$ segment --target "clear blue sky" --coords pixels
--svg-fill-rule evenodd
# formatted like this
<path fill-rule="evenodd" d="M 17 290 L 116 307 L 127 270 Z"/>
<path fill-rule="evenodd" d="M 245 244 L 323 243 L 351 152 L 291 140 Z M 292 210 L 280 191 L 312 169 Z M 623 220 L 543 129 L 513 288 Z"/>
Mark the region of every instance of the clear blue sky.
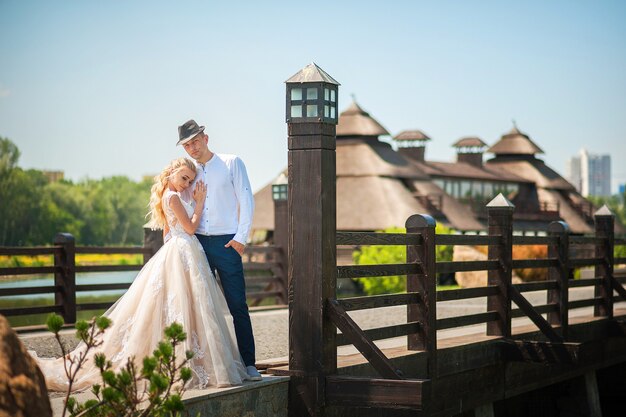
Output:
<path fill-rule="evenodd" d="M 358 103 L 393 134 L 409 128 L 424 130 L 432 139 L 425 152 L 430 160 L 453 161 L 455 151 L 449 146 L 462 136 L 477 135 L 490 145 L 512 127 L 512 118 L 545 151 L 545 162 L 563 174 L 567 158 L 584 146 L 592 153 L 612 155 L 614 188 L 626 179 L 626 1 L 288 1 L 40 1 L 0 0 L 0 136 L 9 137 L 22 151 L 21 167 L 64 171 L 70 180 L 125 174 L 134 179 L 158 172 L 169 160 L 185 153 L 175 146 L 178 125 L 191 118 L 207 126 L 212 151 L 239 154 L 246 162 L 253 187 L 256 191 L 287 165 L 286 126 L 284 122 L 284 80 L 313 60 L 341 83 L 339 109 L 346 109 L 354 93 Z"/>

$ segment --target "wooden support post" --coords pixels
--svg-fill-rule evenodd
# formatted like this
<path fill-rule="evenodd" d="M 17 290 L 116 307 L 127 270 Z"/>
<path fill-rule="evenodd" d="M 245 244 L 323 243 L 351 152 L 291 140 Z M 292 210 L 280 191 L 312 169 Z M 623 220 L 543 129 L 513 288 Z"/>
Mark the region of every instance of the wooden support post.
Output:
<path fill-rule="evenodd" d="M 54 266 L 61 269 L 55 272 L 55 285 L 60 286 L 60 290 L 55 291 L 55 304 L 63 306 L 63 316 L 65 323 L 76 323 L 76 278 L 75 255 L 75 239 L 70 233 L 58 233 L 54 239 L 54 245 L 62 247 L 60 251 L 55 251 L 54 262 Z"/>
<path fill-rule="evenodd" d="M 322 123 L 288 124 L 289 140 L 288 167 L 289 171 L 288 204 L 289 228 L 288 254 L 289 288 L 289 368 L 291 376 L 290 385 L 289 416 L 316 416 L 323 415 L 325 376 L 336 373 L 336 329 L 325 310 L 326 299 L 336 299 L 336 178 L 335 125 Z"/>
<path fill-rule="evenodd" d="M 425 377 L 431 379 L 435 377 L 437 368 L 436 355 L 437 344 L 436 311 L 436 266 L 435 233 L 436 221 L 429 215 L 413 215 L 407 219 L 405 225 L 407 233 L 419 233 L 422 237 L 422 245 L 407 245 L 407 263 L 420 263 L 422 273 L 416 274 L 407 274 L 407 292 L 418 292 L 422 301 L 418 304 L 408 304 L 407 315 L 408 322 L 420 322 L 419 333 L 408 334 L 408 350 L 425 350 L 428 354 L 427 373 Z"/>
<path fill-rule="evenodd" d="M 568 337 L 568 305 L 569 299 L 568 294 L 569 280 L 572 276 L 572 272 L 569 266 L 569 227 L 566 222 L 559 221 L 549 223 L 548 230 L 548 235 L 558 239 L 558 243 L 548 245 L 548 257 L 558 259 L 558 266 L 549 268 L 549 279 L 557 282 L 557 289 L 548 290 L 548 303 L 556 303 L 558 306 L 558 311 L 554 312 L 549 312 L 547 318 L 549 323 L 553 326 L 559 325 L 562 338 L 566 341 Z"/>
<path fill-rule="evenodd" d="M 279 200 L 274 200 L 274 228 L 273 241 L 276 248 L 275 260 L 280 263 L 281 296 L 282 303 L 287 304 L 287 289 L 288 285 L 287 281 L 288 269 L 288 258 L 287 254 L 289 238 L 288 225 L 289 221 L 288 212 L 288 201 L 281 199 Z"/>
<path fill-rule="evenodd" d="M 602 243 L 597 244 L 595 250 L 595 257 L 602 259 L 602 263 L 595 266 L 595 277 L 602 278 L 602 283 L 595 286 L 595 297 L 601 297 L 600 304 L 594 307 L 594 316 L 600 316 L 609 318 L 613 318 L 613 284 L 614 242 L 614 215 L 606 205 L 605 205 L 594 214 L 596 237 L 603 239 Z"/>
<path fill-rule="evenodd" d="M 499 315 L 499 320 L 487 322 L 487 335 L 502 336 L 506 338 L 511 338 L 511 298 L 509 294 L 509 289 L 511 285 L 512 275 L 512 217 L 515 206 L 502 195 L 498 194 L 487 206 L 488 216 L 488 235 L 493 236 L 501 236 L 500 245 L 490 245 L 488 249 L 488 259 L 500 261 L 500 269 L 488 271 L 488 285 L 496 285 L 499 290 L 498 294 L 487 297 L 487 311 L 496 311 Z"/>
<path fill-rule="evenodd" d="M 143 258 L 144 264 L 148 262 L 151 258 L 164 244 L 163 239 L 163 229 L 154 229 L 154 230 L 149 227 L 144 227 L 144 240 L 143 244 L 144 248 L 149 249 L 149 253 L 144 253 Z"/>

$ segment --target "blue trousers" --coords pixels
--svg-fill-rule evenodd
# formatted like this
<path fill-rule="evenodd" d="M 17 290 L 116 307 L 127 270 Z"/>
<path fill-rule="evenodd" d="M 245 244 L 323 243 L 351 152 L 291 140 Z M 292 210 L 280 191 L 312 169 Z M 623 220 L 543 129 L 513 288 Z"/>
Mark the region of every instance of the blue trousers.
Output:
<path fill-rule="evenodd" d="M 239 351 L 246 366 L 255 365 L 255 347 L 250 317 L 246 301 L 244 276 L 241 256 L 232 247 L 226 248 L 224 247 L 235 235 L 223 235 L 209 236 L 196 234 L 206 254 L 209 265 L 213 273 L 218 273 L 226 301 L 233 319 Z"/>

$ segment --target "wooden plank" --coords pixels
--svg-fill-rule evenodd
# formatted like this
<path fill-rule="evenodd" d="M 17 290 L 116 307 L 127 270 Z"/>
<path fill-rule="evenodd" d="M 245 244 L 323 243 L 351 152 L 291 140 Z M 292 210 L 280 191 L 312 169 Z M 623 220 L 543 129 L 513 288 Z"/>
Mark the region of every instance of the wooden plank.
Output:
<path fill-rule="evenodd" d="M 86 266 L 76 266 L 75 269 L 76 272 L 109 272 L 132 271 L 138 271 L 142 269 L 144 265 L 88 265 Z"/>
<path fill-rule="evenodd" d="M 39 266 L 35 267 L 8 267 L 0 268 L 0 276 L 13 275 L 36 275 L 51 274 L 59 271 L 58 267 L 52 266 Z"/>
<path fill-rule="evenodd" d="M 513 245 L 552 245 L 558 243 L 558 238 L 550 236 L 513 236 L 512 243 L 513 241 Z"/>
<path fill-rule="evenodd" d="M 498 286 L 487 286 L 485 287 L 467 288 L 447 290 L 443 291 L 437 291 L 437 302 L 449 301 L 473 298 L 490 296 L 491 295 L 496 295 L 498 292 Z"/>
<path fill-rule="evenodd" d="M 61 286 L 43 286 L 39 287 L 12 288 L 0 289 L 0 296 L 12 296 L 21 295 L 44 294 L 50 294 L 61 289 Z"/>
<path fill-rule="evenodd" d="M 625 264 L 626 264 L 626 257 L 615 257 L 614 260 L 614 265 Z"/>
<path fill-rule="evenodd" d="M 505 360 L 510 361 L 535 362 L 549 364 L 577 364 L 579 361 L 579 354 L 581 347 L 581 343 L 560 343 L 540 341 L 531 341 L 504 339 L 497 342 L 502 347 Z"/>
<path fill-rule="evenodd" d="M 498 313 L 494 311 L 489 311 L 491 312 L 486 312 L 466 315 L 464 316 L 458 316 L 440 319 L 437 320 L 437 330 L 440 330 L 465 326 L 495 321 L 499 319 Z"/>
<path fill-rule="evenodd" d="M 461 261 L 439 262 L 436 263 L 436 273 L 450 273 L 455 272 L 470 271 L 497 270 L 500 265 L 499 261 L 495 260 L 489 260 L 485 261 Z"/>
<path fill-rule="evenodd" d="M 128 289 L 131 285 L 131 283 L 113 283 L 109 284 L 86 284 L 76 285 L 76 292 L 87 291 L 94 291 L 115 290 L 119 290 Z"/>
<path fill-rule="evenodd" d="M 420 329 L 420 322 L 411 322 L 408 323 L 377 328 L 365 330 L 362 331 L 365 337 L 370 341 L 386 339 L 418 333 Z M 340 333 L 342 334 L 337 334 L 337 340 L 336 342 L 338 346 L 344 345 L 353 344 L 352 340 L 348 334 Z"/>
<path fill-rule="evenodd" d="M 557 303 L 551 303 L 543 305 L 533 306 L 533 308 L 538 314 L 542 314 L 556 312 L 560 309 Z M 527 314 L 521 309 L 517 308 L 511 310 L 511 317 L 514 318 L 523 317 Z"/>
<path fill-rule="evenodd" d="M 404 379 L 401 375 L 401 373 L 372 341 L 368 339 L 364 333 L 339 304 L 336 299 L 328 299 L 326 304 L 328 313 L 331 320 L 334 324 L 350 341 L 368 361 L 373 367 L 383 378 L 394 379 Z"/>
<path fill-rule="evenodd" d="M 561 336 L 557 334 L 548 322 L 538 313 L 534 310 L 532 305 L 522 296 L 516 288 L 509 284 L 509 292 L 511 299 L 539 329 L 541 332 L 553 342 L 562 342 L 563 340 Z"/>
<path fill-rule="evenodd" d="M 429 390 L 430 386 L 430 380 L 398 380 L 363 378 L 344 376 L 327 376 L 326 381 L 326 400 L 330 405 L 339 406 L 349 406 L 423 410 L 424 404 L 430 396 Z"/>
<path fill-rule="evenodd" d="M 607 239 L 602 237 L 588 236 L 570 236 L 569 241 L 570 245 L 603 245 Z"/>
<path fill-rule="evenodd" d="M 570 280 L 569 283 L 569 288 L 597 285 L 601 283 L 602 282 L 602 278 L 580 278 L 582 279 Z"/>
<path fill-rule="evenodd" d="M 624 238 L 614 238 L 614 245 L 617 246 L 626 245 L 626 239 Z"/>
<path fill-rule="evenodd" d="M 112 306 L 114 304 L 114 300 L 110 302 L 86 303 L 81 303 L 76 305 L 77 312 L 78 311 L 99 310 L 105 310 Z"/>
<path fill-rule="evenodd" d="M 459 245 L 482 246 L 495 245 L 500 244 L 501 240 L 501 236 L 477 235 L 449 235 L 437 234 L 435 240 L 435 245 Z"/>
<path fill-rule="evenodd" d="M 512 268 L 516 269 L 529 268 L 543 268 L 554 267 L 558 266 L 558 259 L 513 259 L 512 262 Z"/>
<path fill-rule="evenodd" d="M 243 265 L 244 271 L 250 271 L 263 270 L 261 271 L 269 270 L 276 267 L 280 267 L 280 263 L 276 262 L 243 262 Z"/>
<path fill-rule="evenodd" d="M 125 246 L 83 246 L 76 246 L 76 254 L 140 254 L 151 253 L 151 249 L 140 246 L 125 247 Z"/>
<path fill-rule="evenodd" d="M 512 285 L 520 292 L 538 291 L 541 290 L 556 289 L 557 285 L 556 281 L 549 280 L 551 281 L 544 281 L 526 282 Z"/>
<path fill-rule="evenodd" d="M 595 297 L 595 298 L 579 300 L 570 301 L 569 304 L 569 309 L 581 308 L 586 307 L 598 305 L 600 303 L 601 299 L 600 297 Z"/>
<path fill-rule="evenodd" d="M 337 277 L 342 278 L 378 277 L 398 275 L 404 275 L 414 273 L 418 273 L 421 269 L 421 265 L 418 263 L 408 263 L 406 264 L 392 264 L 370 265 L 359 265 L 337 266 Z"/>
<path fill-rule="evenodd" d="M 410 293 L 357 297 L 346 298 L 338 300 L 340 306 L 346 311 L 350 311 L 375 308 L 379 308 L 400 305 L 406 305 L 412 303 L 420 303 L 421 301 L 420 294 L 416 292 Z"/>
<path fill-rule="evenodd" d="M 570 259 L 568 265 L 570 268 L 577 267 L 590 266 L 594 266 L 601 265 L 604 261 L 604 259 L 600 258 L 577 258 L 575 259 Z"/>
<path fill-rule="evenodd" d="M 58 246 L 34 246 L 32 247 L 0 247 L 0 256 L 31 256 L 48 255 L 52 255 L 62 247 Z"/>
<path fill-rule="evenodd" d="M 47 306 L 25 307 L 4 309 L 0 309 L 0 314 L 7 316 L 19 316 L 33 314 L 41 314 L 55 312 L 60 314 L 63 310 L 63 305 L 49 305 Z"/>
<path fill-rule="evenodd" d="M 273 245 L 264 246 L 254 245 L 250 245 L 252 246 L 247 246 L 246 245 L 244 254 L 271 254 L 277 251 L 278 249 L 277 247 Z"/>
<path fill-rule="evenodd" d="M 625 290 L 621 283 L 617 282 L 615 279 L 611 277 L 611 281 L 614 289 L 622 299 L 624 301 L 626 301 L 626 288 Z"/>
<path fill-rule="evenodd" d="M 275 291 L 268 291 L 254 292 L 246 293 L 246 297 L 251 299 L 254 298 L 267 298 L 279 296 L 283 293 L 282 292 L 277 290 Z"/>
<path fill-rule="evenodd" d="M 336 245 L 397 245 L 401 246 L 410 245 L 422 245 L 422 240 L 421 235 L 413 233 L 384 233 L 362 232 L 336 232 Z"/>

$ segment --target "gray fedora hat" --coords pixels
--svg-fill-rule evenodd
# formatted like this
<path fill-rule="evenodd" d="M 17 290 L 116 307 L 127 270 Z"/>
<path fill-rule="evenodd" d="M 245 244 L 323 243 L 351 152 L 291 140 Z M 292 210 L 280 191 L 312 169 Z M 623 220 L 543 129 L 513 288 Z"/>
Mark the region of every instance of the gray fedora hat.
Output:
<path fill-rule="evenodd" d="M 186 122 L 182 125 L 178 127 L 179 139 L 176 145 L 181 145 L 193 138 L 198 134 L 204 131 L 205 127 L 204 126 L 200 126 L 192 119 Z"/>

